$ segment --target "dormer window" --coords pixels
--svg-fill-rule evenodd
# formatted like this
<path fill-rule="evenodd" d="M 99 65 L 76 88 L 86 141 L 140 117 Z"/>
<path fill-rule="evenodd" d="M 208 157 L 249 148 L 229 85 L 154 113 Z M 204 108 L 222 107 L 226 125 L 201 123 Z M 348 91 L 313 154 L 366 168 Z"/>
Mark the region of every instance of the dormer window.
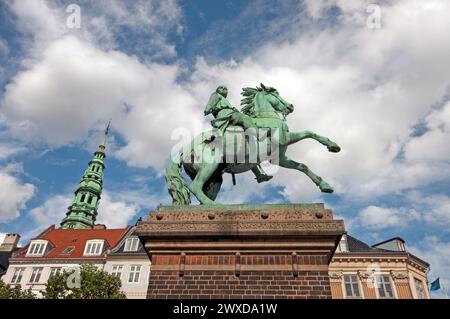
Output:
<path fill-rule="evenodd" d="M 103 251 L 104 240 L 88 240 L 86 244 L 84 254 L 86 256 L 96 256 L 101 255 L 101 254 Z"/>
<path fill-rule="evenodd" d="M 139 244 L 139 240 L 137 237 L 134 237 L 126 239 L 124 250 L 126 252 L 134 252 L 138 250 Z"/>
<path fill-rule="evenodd" d="M 47 241 L 43 240 L 36 240 L 32 241 L 29 247 L 27 252 L 27 256 L 32 256 L 36 257 L 43 256 L 46 250 L 47 245 Z"/>

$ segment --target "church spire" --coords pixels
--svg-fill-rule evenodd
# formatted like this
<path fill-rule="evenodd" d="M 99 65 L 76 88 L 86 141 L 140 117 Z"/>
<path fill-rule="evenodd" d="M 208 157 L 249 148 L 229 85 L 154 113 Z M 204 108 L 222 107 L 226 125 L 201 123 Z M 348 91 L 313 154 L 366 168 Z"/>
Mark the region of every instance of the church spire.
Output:
<path fill-rule="evenodd" d="M 89 164 L 87 169 L 83 175 L 77 188 L 71 204 L 68 208 L 66 216 L 61 223 L 61 228 L 66 229 L 86 229 L 93 228 L 98 213 L 97 211 L 103 186 L 103 172 L 105 168 L 104 161 L 106 156 L 105 152 L 107 139 L 109 132 L 111 122 L 110 120 L 105 131 L 103 139 Z"/>

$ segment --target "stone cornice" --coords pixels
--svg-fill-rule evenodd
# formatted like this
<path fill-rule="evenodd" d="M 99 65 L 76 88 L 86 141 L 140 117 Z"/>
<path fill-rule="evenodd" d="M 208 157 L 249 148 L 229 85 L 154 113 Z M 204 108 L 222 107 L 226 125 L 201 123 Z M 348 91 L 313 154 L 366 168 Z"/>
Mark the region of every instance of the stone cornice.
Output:
<path fill-rule="evenodd" d="M 243 205 L 241 206 L 231 206 L 226 210 L 213 210 L 208 207 L 194 207 L 187 211 L 179 211 L 179 207 L 174 207 L 172 212 L 166 206 L 164 211 L 158 211 L 149 214 L 148 221 L 139 222 L 136 231 L 139 237 L 151 238 L 165 236 L 175 237 L 192 236 L 230 236 L 234 237 L 244 235 L 271 236 L 311 236 L 322 235 L 340 236 L 345 230 L 343 220 L 333 220 L 331 211 L 320 207 L 320 205 L 287 205 L 283 209 L 283 205 L 274 205 L 273 210 L 260 210 L 260 205 Z M 262 205 L 262 208 L 268 205 Z"/>
<path fill-rule="evenodd" d="M 195 232 L 196 236 L 209 236 L 213 235 L 218 236 L 237 236 L 245 234 L 250 235 L 272 236 L 276 235 L 283 236 L 303 236 L 307 235 L 311 236 L 318 235 L 338 235 L 344 233 L 344 225 L 343 221 L 270 221 L 249 221 L 245 222 L 227 221 L 219 222 L 212 221 L 208 222 L 196 222 L 192 223 L 178 222 L 143 223 L 138 226 L 138 235 L 144 237 L 149 237 L 166 235 L 173 237 L 182 237 L 187 235 L 191 235 Z"/>
<path fill-rule="evenodd" d="M 339 253 L 334 255 L 331 261 L 336 263 L 343 262 L 371 262 L 369 263 L 376 262 L 402 262 L 406 263 L 407 259 L 407 255 L 403 253 L 387 252 L 380 252 L 360 253 L 354 252 L 356 253 Z"/>
<path fill-rule="evenodd" d="M 336 263 L 361 262 L 367 262 L 371 263 L 376 262 L 401 262 L 409 265 L 417 269 L 421 272 L 426 272 L 429 266 L 429 264 L 425 262 L 413 255 L 409 253 L 405 252 L 399 252 L 381 251 L 379 252 L 355 252 L 339 253 L 335 253 L 332 259 L 332 263 Z"/>

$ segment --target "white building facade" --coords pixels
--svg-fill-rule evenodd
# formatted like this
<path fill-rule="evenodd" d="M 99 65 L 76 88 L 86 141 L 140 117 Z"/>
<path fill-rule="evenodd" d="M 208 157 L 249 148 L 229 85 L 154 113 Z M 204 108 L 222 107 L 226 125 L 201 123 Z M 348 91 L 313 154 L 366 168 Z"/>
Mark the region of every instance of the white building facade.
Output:
<path fill-rule="evenodd" d="M 17 250 L 12 256 L 6 274 L 1 278 L 4 282 L 13 286 L 19 286 L 23 290 L 30 290 L 39 297 L 42 296 L 42 290 L 45 290 L 47 282 L 51 276 L 57 275 L 65 270 L 70 270 L 79 269 L 80 265 L 85 264 L 91 264 L 104 271 L 107 255 L 121 240 L 132 228 L 131 226 L 121 229 L 107 229 L 103 227 L 99 228 L 78 230 L 60 229 L 51 226 L 35 238 L 27 245 Z M 74 280 L 74 284 L 76 284 L 76 277 Z"/>
<path fill-rule="evenodd" d="M 109 273 L 120 278 L 122 283 L 122 290 L 126 295 L 128 299 L 146 299 L 147 295 L 151 264 L 146 252 L 138 237 L 135 235 L 135 227 L 133 227 L 107 256 L 104 270 Z"/>

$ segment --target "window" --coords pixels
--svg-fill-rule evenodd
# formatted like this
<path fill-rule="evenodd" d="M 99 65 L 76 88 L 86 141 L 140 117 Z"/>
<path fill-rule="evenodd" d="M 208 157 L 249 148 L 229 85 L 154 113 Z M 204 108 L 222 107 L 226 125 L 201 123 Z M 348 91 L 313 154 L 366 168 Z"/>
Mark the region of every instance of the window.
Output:
<path fill-rule="evenodd" d="M 359 298 L 361 297 L 359 289 L 359 285 L 357 275 L 351 274 L 347 274 L 345 275 L 344 276 L 344 283 L 346 295 L 347 298 Z"/>
<path fill-rule="evenodd" d="M 74 247 L 72 246 L 68 247 L 63 251 L 63 254 L 67 255 L 71 253 L 74 249 Z"/>
<path fill-rule="evenodd" d="M 379 294 L 379 298 L 394 298 L 394 295 L 389 275 L 381 275 L 377 277 L 378 290 Z"/>
<path fill-rule="evenodd" d="M 134 238 L 128 238 L 125 243 L 124 251 L 126 252 L 137 251 L 139 246 L 139 239 L 136 237 L 132 237 Z"/>
<path fill-rule="evenodd" d="M 27 255 L 30 256 L 43 256 L 47 243 L 46 241 L 32 241 L 28 250 Z"/>
<path fill-rule="evenodd" d="M 50 271 L 50 275 L 49 277 L 51 278 L 55 276 L 59 276 L 57 275 L 61 274 L 62 268 L 60 267 L 52 267 Z"/>
<path fill-rule="evenodd" d="M 101 254 L 102 253 L 103 245 L 104 240 L 96 240 L 92 241 L 88 241 L 85 248 L 84 255 L 89 256 L 89 255 L 93 256 L 97 256 Z"/>
<path fill-rule="evenodd" d="M 33 268 L 32 274 L 30 279 L 30 283 L 39 283 L 43 268 L 41 267 L 37 267 L 39 268 Z"/>
<path fill-rule="evenodd" d="M 111 276 L 114 276 L 118 278 L 121 278 L 122 273 L 123 269 L 123 266 L 121 265 L 113 265 L 111 274 L 113 275 Z"/>
<path fill-rule="evenodd" d="M 92 204 L 93 200 L 93 196 L 89 196 L 88 203 L 88 204 Z"/>
<path fill-rule="evenodd" d="M 17 284 L 21 283 L 22 277 L 23 277 L 24 269 L 25 268 L 15 268 L 13 276 L 11 280 L 12 285 L 13 284 Z"/>
<path fill-rule="evenodd" d="M 417 293 L 418 299 L 425 299 L 425 293 L 423 284 L 421 280 L 415 278 L 414 280 Z"/>
<path fill-rule="evenodd" d="M 137 283 L 139 282 L 141 267 L 140 265 L 132 265 L 130 269 L 129 279 L 128 282 L 131 283 Z"/>
<path fill-rule="evenodd" d="M 84 202 L 86 196 L 84 193 L 81 197 L 80 202 Z"/>

